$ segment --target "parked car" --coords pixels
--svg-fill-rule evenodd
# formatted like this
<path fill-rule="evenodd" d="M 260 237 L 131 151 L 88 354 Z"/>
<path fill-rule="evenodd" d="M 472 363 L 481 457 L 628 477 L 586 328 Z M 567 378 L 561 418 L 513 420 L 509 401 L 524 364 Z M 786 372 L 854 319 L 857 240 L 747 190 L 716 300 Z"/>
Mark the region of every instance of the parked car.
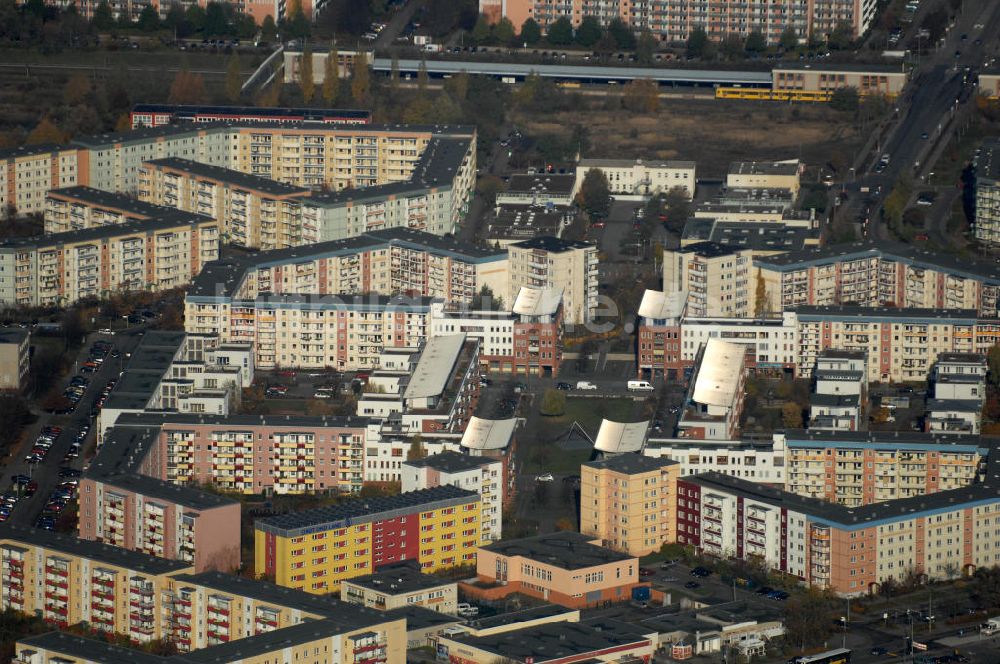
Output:
<path fill-rule="evenodd" d="M 554 476 L 550 473 L 544 473 L 536 476 L 535 478 L 537 482 L 550 482 L 554 481 Z"/>

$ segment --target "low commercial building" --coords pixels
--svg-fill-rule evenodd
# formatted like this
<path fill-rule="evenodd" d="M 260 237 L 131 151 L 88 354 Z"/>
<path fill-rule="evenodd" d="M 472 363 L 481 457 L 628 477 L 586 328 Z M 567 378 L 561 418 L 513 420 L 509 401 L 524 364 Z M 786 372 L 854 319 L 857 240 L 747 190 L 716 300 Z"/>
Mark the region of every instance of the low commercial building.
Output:
<path fill-rule="evenodd" d="M 711 471 L 756 482 L 778 486 L 785 486 L 786 468 L 786 453 L 784 437 L 763 440 L 753 437 L 728 441 L 695 440 L 651 435 L 643 445 L 642 453 L 646 456 L 673 460 L 679 464 L 679 477 L 688 476 Z"/>
<path fill-rule="evenodd" d="M 574 191 L 579 191 L 587 172 L 593 169 L 602 171 L 608 181 L 611 195 L 621 197 L 634 197 L 638 200 L 657 194 L 665 194 L 675 189 L 682 189 L 690 201 L 693 197 L 696 185 L 696 163 L 689 161 L 653 161 L 617 159 L 597 159 L 590 158 L 581 160 L 577 163 Z"/>
<path fill-rule="evenodd" d="M 726 179 L 726 188 L 737 189 L 786 190 L 794 196 L 798 195 L 800 188 L 800 175 L 804 167 L 797 158 L 786 160 L 769 162 L 743 161 L 734 162 L 730 164 Z"/>
<path fill-rule="evenodd" d="M 29 345 L 30 335 L 28 331 L 20 328 L 10 328 L 0 330 L 0 390 L 20 390 L 24 388 L 30 366 L 30 349 Z"/>
<path fill-rule="evenodd" d="M 422 459 L 403 462 L 401 489 L 406 492 L 446 485 L 450 485 L 479 493 L 481 500 L 481 533 L 484 542 L 501 540 L 502 532 L 502 517 L 505 500 L 504 471 L 503 462 L 499 459 L 481 456 L 473 456 L 452 451 L 426 456 Z"/>
<path fill-rule="evenodd" d="M 581 241 L 567 241 L 552 237 L 538 237 L 509 245 L 509 275 L 506 295 L 512 303 L 522 288 L 562 290 L 563 322 L 572 325 L 583 324 L 593 319 L 598 305 L 598 247 L 594 244 Z"/>
<path fill-rule="evenodd" d="M 287 108 L 246 106 L 220 106 L 161 104 L 135 104 L 130 113 L 132 129 L 151 127 L 187 122 L 196 123 L 229 122 L 256 122 L 323 124 L 370 124 L 372 111 L 356 109 Z"/>
<path fill-rule="evenodd" d="M 78 166 L 78 156 L 76 148 L 49 144 L 27 145 L 14 148 L 0 149 L 0 209 L 5 215 L 11 212 L 18 215 L 39 214 L 45 212 L 46 194 L 50 189 L 74 186 L 84 182 L 81 170 Z"/>
<path fill-rule="evenodd" d="M 579 608 L 611 602 L 630 601 L 633 588 L 639 586 L 637 557 L 598 546 L 594 538 L 578 533 L 561 531 L 555 533 L 514 540 L 503 540 L 480 548 L 477 555 L 477 583 L 462 583 L 461 588 L 466 593 L 492 600 L 518 592 L 566 607 Z"/>
<path fill-rule="evenodd" d="M 0 609 L 39 616 L 60 630 L 84 621 L 93 629 L 110 634 L 121 634 L 142 643 L 164 637 L 158 617 L 162 608 L 162 592 L 171 576 L 192 571 L 191 563 L 152 557 L 124 549 L 39 529 L 3 524 L 0 528 Z"/>
<path fill-rule="evenodd" d="M 172 211 L 157 218 L 36 237 L 10 238 L 0 243 L 0 303 L 10 306 L 66 306 L 87 297 L 107 297 L 113 293 L 143 290 L 166 290 L 186 285 L 198 274 L 204 264 L 217 259 L 219 254 L 219 228 L 216 221 L 202 216 Z"/>
<path fill-rule="evenodd" d="M 744 387 L 746 376 L 746 346 L 717 339 L 711 339 L 700 349 L 688 391 L 685 404 L 680 414 L 677 425 L 679 437 L 715 440 L 731 440 L 737 436 L 744 399 Z"/>
<path fill-rule="evenodd" d="M 975 172 L 975 216 L 973 225 L 975 237 L 978 241 L 993 244 L 1000 244 L 1000 139 L 988 139 L 981 144 L 977 155 L 974 160 Z"/>
<path fill-rule="evenodd" d="M 496 200 L 497 205 L 504 205 L 511 204 L 541 206 L 557 206 L 566 207 L 573 204 L 576 188 L 576 177 L 570 174 L 537 173 L 539 174 L 514 174 L 507 180 L 505 189 L 497 193 Z"/>
<path fill-rule="evenodd" d="M 47 235 L 102 226 L 122 224 L 128 222 L 155 219 L 171 212 L 171 208 L 150 204 L 125 195 L 100 190 L 84 186 L 74 186 L 48 190 L 46 195 L 44 219 L 44 233 Z"/>
<path fill-rule="evenodd" d="M 452 663 L 487 664 L 501 660 L 519 664 L 544 663 L 622 661 L 651 661 L 656 647 L 655 641 L 644 627 L 616 620 L 604 619 L 594 619 L 577 622 L 553 622 L 481 636 L 473 636 L 465 633 L 441 635 L 438 640 L 438 656 Z"/>
<path fill-rule="evenodd" d="M 680 240 L 680 246 L 684 248 L 698 243 L 709 242 L 727 247 L 733 250 L 749 250 L 753 257 L 804 250 L 820 245 L 821 235 L 818 225 L 803 225 L 798 223 L 770 222 L 721 221 L 714 218 L 692 218 L 685 223 Z"/>
<path fill-rule="evenodd" d="M 763 282 L 768 311 L 778 311 L 802 305 L 824 305 L 851 304 L 856 306 L 943 309 L 976 309 L 983 317 L 997 317 L 1000 294 L 1000 270 L 995 263 L 974 259 L 961 259 L 915 247 L 884 242 L 857 242 L 769 256 L 755 256 L 753 270 L 759 282 Z"/>
<path fill-rule="evenodd" d="M 906 68 L 898 65 L 856 64 L 782 63 L 772 69 L 772 90 L 819 92 L 831 92 L 841 88 L 855 88 L 860 95 L 883 95 L 890 98 L 894 98 L 902 93 L 908 79 Z"/>
<path fill-rule="evenodd" d="M 375 573 L 342 581 L 340 597 L 346 602 L 382 611 L 418 606 L 427 608 L 438 612 L 454 615 L 457 609 L 457 583 L 423 573 L 415 563 L 408 562 L 382 566 Z"/>
<path fill-rule="evenodd" d="M 325 594 L 339 590 L 341 581 L 369 574 L 386 564 L 413 560 L 427 573 L 451 567 L 474 564 L 477 555 L 476 548 L 481 541 L 481 501 L 478 493 L 446 485 L 434 488 L 383 497 L 351 500 L 337 505 L 259 519 L 255 523 L 255 574 L 273 577 L 278 585 L 301 589 L 316 594 Z"/>
<path fill-rule="evenodd" d="M 317 242 L 320 236 L 317 228 L 303 229 L 300 199 L 310 194 L 310 190 L 227 168 L 174 157 L 145 161 L 138 173 L 138 197 L 144 202 L 207 216 L 220 221 L 223 241 L 246 248 L 265 250 L 285 248 Z"/>
<path fill-rule="evenodd" d="M 682 292 L 686 294 L 686 314 L 693 317 L 713 317 L 746 318 L 754 315 L 755 307 L 751 268 L 752 253 L 748 250 L 725 246 L 709 242 L 702 242 L 663 253 L 663 291 L 668 294 Z"/>
<path fill-rule="evenodd" d="M 986 394 L 986 377 L 988 370 L 986 356 L 978 353 L 943 353 L 937 358 L 932 377 L 932 397 L 927 400 L 927 412 L 924 419 L 924 430 L 933 433 L 959 433 L 976 435 L 980 433 L 983 405 Z"/>
<path fill-rule="evenodd" d="M 580 511 L 580 533 L 600 539 L 603 546 L 639 557 L 658 551 L 665 544 L 675 542 L 676 484 L 681 465 L 667 458 L 628 453 L 582 464 L 581 470 Z"/>
<path fill-rule="evenodd" d="M 525 241 L 540 236 L 561 237 L 563 230 L 570 225 L 575 217 L 575 212 L 570 208 L 562 206 L 550 206 L 530 204 L 498 204 L 494 209 L 492 216 L 487 219 L 487 226 L 483 238 L 490 247 L 506 248 L 512 243 Z"/>

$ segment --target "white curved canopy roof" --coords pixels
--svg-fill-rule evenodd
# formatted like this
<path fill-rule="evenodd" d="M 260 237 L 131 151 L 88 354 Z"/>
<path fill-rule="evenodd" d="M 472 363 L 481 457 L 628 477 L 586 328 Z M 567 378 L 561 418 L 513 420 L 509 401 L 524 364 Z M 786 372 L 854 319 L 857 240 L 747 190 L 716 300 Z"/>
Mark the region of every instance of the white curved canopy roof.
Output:
<path fill-rule="evenodd" d="M 518 293 L 512 308 L 513 313 L 520 315 L 534 316 L 555 315 L 562 300 L 563 288 L 548 288 L 542 289 L 527 287 L 521 287 Z"/>
<path fill-rule="evenodd" d="M 746 346 L 727 342 L 717 339 L 710 339 L 707 343 L 697 373 L 692 397 L 695 402 L 701 404 L 727 407 L 732 404 L 744 366 Z"/>
<path fill-rule="evenodd" d="M 516 426 L 516 418 L 512 418 L 500 420 L 489 420 L 473 416 L 468 423 L 461 441 L 461 446 L 471 450 L 494 450 L 507 448 L 511 440 Z"/>
<path fill-rule="evenodd" d="M 649 421 L 624 423 L 603 419 L 595 443 L 595 449 L 602 452 L 616 454 L 640 451 L 643 447 L 649 426 Z"/>
<path fill-rule="evenodd" d="M 687 297 L 687 293 L 683 291 L 674 292 L 669 294 L 662 291 L 646 290 L 641 301 L 638 312 L 640 317 L 660 320 L 664 319 L 679 318 L 682 314 Z"/>

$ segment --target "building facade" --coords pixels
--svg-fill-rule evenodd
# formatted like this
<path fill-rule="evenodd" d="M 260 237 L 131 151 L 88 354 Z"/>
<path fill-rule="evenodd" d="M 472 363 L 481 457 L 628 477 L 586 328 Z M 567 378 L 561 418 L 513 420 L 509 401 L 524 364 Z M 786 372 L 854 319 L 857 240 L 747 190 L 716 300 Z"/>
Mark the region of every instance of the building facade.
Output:
<path fill-rule="evenodd" d="M 682 189 L 690 201 L 693 197 L 696 185 L 696 163 L 688 161 L 656 161 L 605 159 L 580 159 L 577 165 L 574 191 L 579 191 L 588 171 L 595 169 L 603 172 L 608 181 L 610 192 L 613 196 L 627 196 L 646 197 L 658 194 L 665 194 L 675 189 Z"/>
<path fill-rule="evenodd" d="M 977 240 L 993 244 L 1000 243 L 1000 140 L 989 140 L 983 142 L 974 161 L 975 169 L 975 209 L 974 232 Z M 1000 80 L 999 76 L 995 79 Z"/>
<path fill-rule="evenodd" d="M 772 90 L 779 90 L 821 92 L 831 92 L 840 88 L 850 87 L 856 89 L 860 95 L 882 95 L 893 98 L 901 94 L 908 80 L 908 75 L 904 67 L 889 65 L 873 65 L 869 64 L 849 65 L 826 65 L 792 63 L 776 66 L 772 71 Z"/>
<path fill-rule="evenodd" d="M 622 454 L 608 458 L 583 464 L 581 468 L 580 512 L 581 516 L 580 532 L 601 540 L 603 546 L 639 557 L 658 551 L 665 544 L 675 542 L 676 484 L 680 471 L 680 464 L 667 458 L 628 454 Z"/>
<path fill-rule="evenodd" d="M 752 252 L 703 241 L 672 251 L 665 251 L 663 257 L 663 291 L 668 294 L 681 292 L 687 295 L 687 314 L 693 317 L 712 317 L 745 318 L 754 316 L 754 308 L 751 267 Z"/>
<path fill-rule="evenodd" d="M 505 492 L 503 463 L 500 459 L 462 454 L 457 452 L 448 451 L 402 463 L 401 490 L 406 492 L 446 485 L 450 485 L 478 493 L 481 500 L 481 534 L 484 542 L 500 540 L 502 535 L 504 498 Z"/>
<path fill-rule="evenodd" d="M 46 193 L 51 189 L 74 186 L 81 182 L 77 152 L 74 148 L 46 144 L 25 146 L 0 150 L 0 210 L 6 215 L 10 210 L 19 215 L 43 213 L 45 209 Z"/>
<path fill-rule="evenodd" d="M 0 390 L 19 390 L 25 387 L 27 377 L 30 366 L 30 335 L 26 330 L 15 328 L 0 330 Z"/>
<path fill-rule="evenodd" d="M 507 292 L 508 301 L 514 302 L 522 288 L 562 290 L 563 319 L 566 324 L 584 324 L 594 318 L 598 305 L 598 253 L 596 245 L 580 241 L 571 242 L 552 237 L 540 237 L 509 245 L 509 276 Z"/>
<path fill-rule="evenodd" d="M 46 235 L 110 225 L 122 224 L 127 222 L 154 219 L 171 212 L 170 208 L 146 204 L 129 196 L 99 190 L 84 186 L 75 186 L 49 190 L 46 196 L 44 218 L 44 231 Z"/>

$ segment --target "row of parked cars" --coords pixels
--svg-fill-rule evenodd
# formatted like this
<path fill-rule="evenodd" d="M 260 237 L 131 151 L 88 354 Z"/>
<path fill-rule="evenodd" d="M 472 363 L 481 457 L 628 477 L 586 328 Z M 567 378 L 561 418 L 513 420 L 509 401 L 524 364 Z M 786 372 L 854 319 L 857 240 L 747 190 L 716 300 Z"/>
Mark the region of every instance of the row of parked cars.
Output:
<path fill-rule="evenodd" d="M 36 527 L 47 530 L 54 530 L 57 520 L 66 510 L 70 502 L 77 499 L 79 481 L 75 478 L 63 480 L 50 494 L 41 514 L 36 522 Z"/>
<path fill-rule="evenodd" d="M 26 463 L 41 463 L 47 456 L 52 446 L 61 434 L 62 428 L 55 426 L 48 426 L 42 429 L 31 450 L 25 458 Z"/>

